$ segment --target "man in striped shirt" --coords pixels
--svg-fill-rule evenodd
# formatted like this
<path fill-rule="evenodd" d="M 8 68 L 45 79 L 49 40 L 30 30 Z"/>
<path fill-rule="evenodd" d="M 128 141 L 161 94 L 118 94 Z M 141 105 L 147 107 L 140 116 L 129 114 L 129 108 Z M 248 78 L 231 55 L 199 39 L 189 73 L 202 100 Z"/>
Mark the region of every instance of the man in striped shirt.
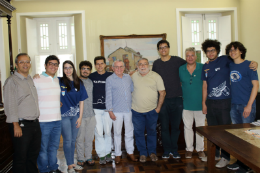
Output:
<path fill-rule="evenodd" d="M 41 141 L 41 147 L 37 161 L 38 167 L 40 173 L 62 173 L 58 168 L 57 159 L 57 151 L 59 147 L 60 138 L 61 132 L 61 123 L 60 100 L 60 90 L 59 81 L 55 74 L 57 72 L 59 65 L 59 59 L 55 55 L 51 55 L 46 58 L 45 62 L 45 66 L 46 72 L 43 72 L 38 79 L 34 79 L 34 83 L 38 94 L 38 98 L 40 113 L 39 121 L 42 134 Z"/>
<path fill-rule="evenodd" d="M 120 60 L 113 61 L 112 68 L 114 73 L 106 79 L 106 109 L 108 110 L 110 117 L 113 121 L 114 135 L 115 155 L 116 155 L 115 161 L 117 164 L 120 163 L 122 153 L 121 148 L 121 134 L 123 122 L 124 120 L 125 130 L 125 144 L 126 150 L 128 155 L 132 161 L 137 161 L 133 154 L 134 150 L 133 129 L 131 106 L 132 101 L 131 97 L 131 92 L 133 92 L 133 83 L 131 78 L 128 74 L 124 74 L 125 66 L 124 62 Z"/>

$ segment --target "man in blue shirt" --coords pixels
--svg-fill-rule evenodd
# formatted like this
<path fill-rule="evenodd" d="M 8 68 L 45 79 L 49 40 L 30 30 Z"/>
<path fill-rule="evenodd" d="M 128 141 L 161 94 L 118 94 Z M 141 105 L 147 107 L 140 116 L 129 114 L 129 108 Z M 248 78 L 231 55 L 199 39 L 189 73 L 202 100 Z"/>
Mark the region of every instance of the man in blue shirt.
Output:
<path fill-rule="evenodd" d="M 184 134 L 186 145 L 186 151 L 185 158 L 192 158 L 192 153 L 194 149 L 193 145 L 194 133 L 192 128 L 194 120 L 196 127 L 205 126 L 205 120 L 206 116 L 202 112 L 202 87 L 203 81 L 201 80 L 201 76 L 203 64 L 196 62 L 197 57 L 195 51 L 196 51 L 194 47 L 190 47 L 185 50 L 185 53 L 187 64 L 182 65 L 179 69 L 179 74 L 182 88 L 183 98 L 183 114 L 184 130 Z M 198 154 L 199 158 L 205 157 L 205 153 L 203 152 L 204 148 L 204 137 L 197 133 L 196 134 L 196 150 Z"/>
<path fill-rule="evenodd" d="M 106 109 L 105 100 L 106 102 L 105 95 L 106 78 L 113 74 L 110 72 L 106 72 L 105 69 L 106 65 L 106 61 L 104 57 L 103 56 L 102 56 L 95 57 L 94 62 L 97 71 L 89 75 L 89 79 L 91 79 L 93 83 L 93 107 L 95 114 L 96 121 L 95 136 L 95 149 L 100 159 L 99 163 L 102 164 L 106 164 L 106 162 L 112 162 L 111 153 L 111 146 L 112 142 L 111 135 L 112 121 Z M 104 137 L 103 133 L 105 133 Z"/>
<path fill-rule="evenodd" d="M 137 161 L 133 154 L 134 150 L 133 129 L 132 117 L 131 108 L 132 98 L 131 94 L 133 91 L 133 83 L 131 78 L 128 74 L 124 74 L 125 66 L 124 62 L 120 60 L 113 61 L 112 68 L 114 73 L 106 79 L 106 108 L 108 111 L 111 119 L 113 120 L 114 136 L 115 156 L 116 154 L 115 162 L 116 164 L 120 163 L 122 153 L 121 148 L 121 134 L 123 122 L 124 120 L 125 134 L 125 147 L 128 155 L 133 161 Z"/>
<path fill-rule="evenodd" d="M 231 42 L 226 48 L 226 53 L 232 58 L 234 62 L 230 63 L 230 68 L 231 90 L 232 97 L 231 101 L 232 105 L 231 106 L 231 112 L 230 112 L 232 123 L 235 124 L 250 123 L 255 120 L 256 112 L 256 100 L 255 100 L 259 86 L 258 80 L 258 76 L 257 71 L 253 71 L 253 70 L 249 68 L 250 61 L 245 60 L 245 56 L 247 51 L 243 44 L 239 42 Z M 240 172 L 247 172 L 246 167 L 239 161 L 227 167 L 229 169 L 236 170 L 240 168 Z"/>

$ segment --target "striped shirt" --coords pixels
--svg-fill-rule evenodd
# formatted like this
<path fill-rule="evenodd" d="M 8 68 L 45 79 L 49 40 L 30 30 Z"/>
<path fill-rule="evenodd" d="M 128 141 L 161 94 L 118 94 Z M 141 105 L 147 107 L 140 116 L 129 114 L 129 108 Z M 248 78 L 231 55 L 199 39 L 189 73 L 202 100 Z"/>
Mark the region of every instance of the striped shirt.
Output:
<path fill-rule="evenodd" d="M 15 73 L 6 80 L 4 86 L 3 91 L 4 101 L 4 105 L 5 113 L 7 117 L 6 123 L 18 122 L 18 118 L 20 118 L 28 120 L 34 120 L 39 117 L 40 113 L 39 111 L 38 100 L 37 92 L 32 79 L 30 75 L 27 76 L 27 78 L 22 75 L 16 71 L 15 72 Z"/>
<path fill-rule="evenodd" d="M 49 76 L 44 72 L 43 72 L 38 79 L 34 79 L 34 83 L 37 90 L 40 113 L 39 122 L 48 122 L 57 121 L 61 120 L 60 101 L 60 88 L 59 81 L 57 77 L 51 78 L 53 77 Z"/>
<path fill-rule="evenodd" d="M 133 83 L 131 77 L 127 74 L 123 74 L 123 77 L 121 78 L 119 77 L 114 73 L 106 79 L 106 108 L 108 111 L 112 111 L 117 113 L 124 112 L 130 112 L 131 110 L 132 99 L 131 92 L 133 92 Z"/>

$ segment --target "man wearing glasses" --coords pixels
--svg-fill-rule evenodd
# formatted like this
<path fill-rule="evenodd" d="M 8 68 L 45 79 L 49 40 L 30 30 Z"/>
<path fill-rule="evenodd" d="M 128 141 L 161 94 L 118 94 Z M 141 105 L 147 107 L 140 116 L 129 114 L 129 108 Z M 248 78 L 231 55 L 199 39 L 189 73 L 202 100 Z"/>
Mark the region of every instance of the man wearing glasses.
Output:
<path fill-rule="evenodd" d="M 60 100 L 60 87 L 58 78 L 55 75 L 59 67 L 59 61 L 58 57 L 54 55 L 51 55 L 46 58 L 45 63 L 45 67 L 46 71 L 42 73 L 38 79 L 36 78 L 34 79 L 34 83 L 37 90 L 39 103 L 40 115 L 39 120 L 42 134 L 41 141 L 41 147 L 37 161 L 39 172 L 42 173 L 48 172 L 51 173 L 62 173 L 58 168 L 57 159 L 57 151 L 59 147 L 60 138 L 61 134 L 61 123 Z"/>
<path fill-rule="evenodd" d="M 5 82 L 3 91 L 5 111 L 7 118 L 6 122 L 8 123 L 10 132 L 12 137 L 14 151 L 13 162 L 13 173 L 38 173 L 38 169 L 36 165 L 37 158 L 40 150 L 41 144 L 41 131 L 38 119 L 40 114 L 38 102 L 38 97 L 37 92 L 32 79 L 29 72 L 31 65 L 31 60 L 27 53 L 21 53 L 16 56 L 15 61 L 15 65 L 17 69 L 12 76 L 9 77 Z"/>
<path fill-rule="evenodd" d="M 182 88 L 183 98 L 183 114 L 184 130 L 184 134 L 186 145 L 186 151 L 185 158 L 192 158 L 192 153 L 194 149 L 193 145 L 194 133 L 192 128 L 194 120 L 196 127 L 205 126 L 205 120 L 206 116 L 202 112 L 202 87 L 203 81 L 201 80 L 201 76 L 203 64 L 196 62 L 197 57 L 196 55 L 196 51 L 194 47 L 190 47 L 185 50 L 185 53 L 187 64 L 182 65 L 179 69 L 179 74 Z M 198 154 L 199 158 L 205 157 L 204 148 L 204 137 L 197 133 L 196 134 L 196 150 Z"/>
<path fill-rule="evenodd" d="M 182 91 L 180 83 L 179 72 L 179 67 L 185 64 L 186 62 L 185 60 L 179 57 L 175 56 L 169 56 L 170 46 L 169 42 L 165 40 L 162 40 L 157 43 L 157 48 L 161 58 L 154 61 L 152 70 L 157 73 L 162 77 L 165 87 L 166 92 L 166 96 L 160 112 L 159 118 L 162 128 L 161 132 L 162 136 L 162 141 L 164 152 L 162 156 L 163 159 L 168 159 L 171 155 L 176 159 L 180 158 L 178 151 L 178 146 L 177 144 L 180 132 L 179 127 L 182 118 L 183 104 L 182 95 Z M 171 135 L 169 129 L 169 124 L 171 124 Z"/>
<path fill-rule="evenodd" d="M 93 109 L 93 82 L 88 78 L 91 73 L 92 68 L 92 64 L 88 61 L 83 61 L 79 63 L 80 74 L 80 78 L 83 82 L 89 97 L 85 100 L 84 101 L 84 107 L 82 120 L 80 128 L 78 132 L 76 143 L 77 157 L 78 162 L 75 169 L 78 170 L 82 170 L 85 162 L 89 165 L 91 166 L 95 164 L 94 160 L 92 158 L 92 146 L 93 142 L 96 123 L 95 115 Z"/>
<path fill-rule="evenodd" d="M 161 76 L 154 71 L 150 71 L 149 67 L 149 63 L 146 58 L 142 58 L 137 61 L 138 72 L 137 72 L 132 75 L 132 79 L 134 84 L 134 90 L 132 94 L 132 113 L 133 117 L 132 119 L 134 127 L 134 133 L 137 147 L 140 154 L 140 162 L 146 162 L 147 153 L 149 155 L 152 161 L 157 161 L 158 157 L 156 156 L 157 134 L 156 128 L 157 126 L 158 114 L 160 111 L 166 94 L 164 85 Z M 147 133 L 147 148 L 144 134 L 145 128 Z M 159 101 L 158 98 L 158 91 L 159 93 Z"/>
<path fill-rule="evenodd" d="M 121 140 L 121 134 L 123 122 L 124 122 L 125 132 L 125 147 L 128 155 L 132 161 L 137 161 L 133 155 L 134 149 L 133 131 L 132 114 L 131 110 L 132 98 L 131 94 L 133 91 L 133 83 L 131 78 L 128 74 L 124 74 L 125 66 L 124 62 L 120 60 L 113 61 L 112 68 L 114 73 L 106 79 L 106 108 L 109 113 L 110 117 L 113 121 L 114 136 L 115 156 L 116 156 L 115 161 L 116 164 L 120 163 L 122 153 L 121 148 L 122 141 Z"/>

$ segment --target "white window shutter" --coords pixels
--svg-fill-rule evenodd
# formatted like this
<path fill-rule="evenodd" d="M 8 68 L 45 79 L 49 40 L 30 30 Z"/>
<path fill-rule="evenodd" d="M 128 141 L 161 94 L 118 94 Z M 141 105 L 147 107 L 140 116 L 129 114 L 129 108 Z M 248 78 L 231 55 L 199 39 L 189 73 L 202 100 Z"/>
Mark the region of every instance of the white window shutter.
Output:
<path fill-rule="evenodd" d="M 191 29 L 190 18 L 182 16 L 182 34 L 183 50 L 183 59 L 185 59 L 185 49 L 192 46 L 192 34 Z"/>
<path fill-rule="evenodd" d="M 226 45 L 230 43 L 231 41 L 231 17 L 230 15 L 228 16 L 219 17 L 219 23 L 218 27 L 219 31 L 219 40 L 221 43 L 221 50 L 220 55 L 225 55 L 225 51 Z"/>

